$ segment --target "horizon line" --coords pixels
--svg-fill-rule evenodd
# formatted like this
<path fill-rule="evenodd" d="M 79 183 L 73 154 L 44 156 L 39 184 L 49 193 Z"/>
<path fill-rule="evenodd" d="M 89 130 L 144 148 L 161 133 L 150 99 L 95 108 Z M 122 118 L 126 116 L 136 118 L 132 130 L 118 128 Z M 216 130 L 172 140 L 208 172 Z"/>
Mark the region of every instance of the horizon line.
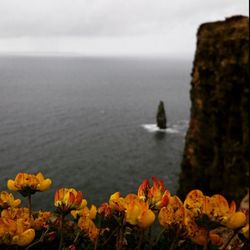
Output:
<path fill-rule="evenodd" d="M 137 53 L 139 54 L 131 53 L 93 53 L 73 52 L 69 52 L 47 51 L 41 51 L 43 52 L 33 51 L 0 51 L 0 57 L 3 56 L 29 57 L 67 57 L 84 58 L 82 57 L 91 58 L 143 58 L 147 59 L 145 58 L 166 59 L 176 59 L 189 60 L 193 59 L 194 55 L 192 56 L 190 52 L 190 54 L 186 54 L 182 56 L 180 54 L 172 55 L 174 54 L 161 53 L 163 54 L 156 53 L 152 53 L 152 54 L 148 53 L 142 54 L 144 53 Z"/>

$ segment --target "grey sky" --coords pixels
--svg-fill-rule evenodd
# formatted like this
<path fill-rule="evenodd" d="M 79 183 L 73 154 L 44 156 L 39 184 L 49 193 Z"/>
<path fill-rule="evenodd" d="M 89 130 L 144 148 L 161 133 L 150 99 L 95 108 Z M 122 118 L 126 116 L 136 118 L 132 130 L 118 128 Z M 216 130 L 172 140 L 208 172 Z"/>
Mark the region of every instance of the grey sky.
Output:
<path fill-rule="evenodd" d="M 154 55 L 187 56 L 193 55 L 195 46 L 195 37 L 198 26 L 204 22 L 218 20 L 236 14 L 248 15 L 249 4 L 247 0 L 125 0 L 0 0 L 0 53 L 18 52 L 59 53 L 105 54 L 130 55 Z"/>

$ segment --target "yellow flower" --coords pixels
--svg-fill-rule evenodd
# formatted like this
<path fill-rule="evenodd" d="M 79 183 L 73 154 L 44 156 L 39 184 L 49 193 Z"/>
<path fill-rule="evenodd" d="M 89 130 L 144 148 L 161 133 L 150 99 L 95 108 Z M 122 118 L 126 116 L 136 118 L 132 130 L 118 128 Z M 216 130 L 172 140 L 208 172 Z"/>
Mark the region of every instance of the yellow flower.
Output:
<path fill-rule="evenodd" d="M 121 212 L 125 215 L 125 218 L 126 222 L 132 225 L 137 226 L 142 229 L 146 229 L 148 227 L 154 222 L 155 218 L 153 211 L 149 209 L 149 204 L 148 202 L 141 199 L 136 195 L 134 194 L 128 194 L 125 198 L 121 197 L 120 193 L 118 192 L 117 192 L 112 195 L 111 195 L 109 200 L 109 204 L 104 204 L 99 208 L 98 212 L 101 213 L 107 214 L 107 217 L 112 215 L 112 213 L 111 209 L 116 211 Z"/>
<path fill-rule="evenodd" d="M 89 238 L 93 241 L 95 241 L 99 233 L 99 230 L 94 223 L 90 218 L 82 217 L 81 217 L 78 222 L 78 225 L 83 232 L 88 235 Z"/>
<path fill-rule="evenodd" d="M 36 176 L 36 177 L 39 181 L 39 184 L 37 185 L 37 189 L 42 192 L 48 190 L 50 187 L 52 183 L 51 179 L 47 178 L 48 179 L 45 179 L 43 174 L 40 171 Z"/>
<path fill-rule="evenodd" d="M 89 210 L 89 218 L 91 219 L 95 219 L 97 213 L 97 209 L 95 205 L 92 205 L 90 209 Z"/>
<path fill-rule="evenodd" d="M 5 233 L 8 232 L 13 232 L 18 229 L 17 233 L 19 232 L 21 227 L 22 230 L 20 230 L 25 234 L 16 235 L 9 244 L 14 244 L 13 242 L 17 242 L 16 244 L 20 244 L 18 245 L 24 244 L 28 241 L 33 234 L 32 230 L 34 229 L 36 230 L 40 230 L 48 227 L 48 221 L 51 216 L 51 212 L 47 212 L 39 211 L 40 212 L 34 214 L 34 219 L 33 217 L 29 218 L 29 209 L 27 208 L 9 208 L 2 211 L 1 214 L 0 218 L 1 218 L 6 222 L 8 222 L 8 227 L 13 229 L 5 231 Z M 29 231 L 29 229 L 34 228 L 30 230 Z M 28 231 L 26 232 L 24 233 L 24 231 Z"/>
<path fill-rule="evenodd" d="M 96 239 L 99 232 L 99 230 L 95 225 L 93 221 L 95 218 L 97 213 L 97 209 L 96 206 L 92 205 L 89 210 L 88 206 L 87 208 L 87 202 L 85 202 L 85 206 L 81 209 L 79 210 L 75 210 L 71 211 L 71 215 L 75 218 L 79 218 L 78 223 L 79 228 L 93 241 Z"/>
<path fill-rule="evenodd" d="M 93 219 L 91 220 L 95 219 L 97 213 L 97 209 L 96 206 L 92 205 L 90 208 L 90 209 L 86 206 L 85 206 L 79 210 L 73 210 L 71 211 L 71 215 L 76 219 L 80 217 L 83 217 Z"/>
<path fill-rule="evenodd" d="M 139 217 L 138 216 L 138 221 L 137 223 L 138 227 L 142 229 L 146 229 L 148 228 L 154 223 L 155 219 L 155 215 L 153 211 L 147 208 L 147 209 L 142 210 L 142 211 Z"/>
<path fill-rule="evenodd" d="M 45 191 L 50 187 L 52 183 L 51 179 L 45 179 L 42 173 L 40 172 L 36 175 L 24 173 L 18 173 L 14 180 L 10 179 L 9 181 L 8 179 L 7 185 L 8 189 L 12 191 L 16 191 L 20 192 L 23 196 L 28 196 L 38 191 Z"/>
<path fill-rule="evenodd" d="M 188 194 L 184 203 L 185 213 L 185 224 L 189 235 L 192 240 L 198 244 L 203 245 L 207 242 L 207 235 L 209 235 L 210 239 L 214 244 L 218 244 L 218 242 L 222 242 L 218 238 L 219 236 L 214 233 L 212 235 L 212 230 L 222 225 L 224 225 L 232 229 L 236 229 L 242 227 L 246 224 L 246 219 L 244 214 L 240 212 L 235 212 L 236 206 L 233 201 L 230 206 L 227 201 L 223 196 L 219 195 L 214 195 L 211 197 L 206 196 L 199 190 L 193 190 Z"/>
<path fill-rule="evenodd" d="M 144 202 L 144 201 L 139 199 L 138 196 L 130 194 L 125 198 L 126 204 L 125 216 L 126 222 L 132 225 L 135 225 L 142 229 L 145 229 L 151 226 L 155 220 L 155 215 L 152 210 L 149 209 L 149 205 L 148 202 Z"/>
<path fill-rule="evenodd" d="M 29 209 L 27 208 L 7 208 L 9 209 L 4 209 L 1 213 L 1 218 L 11 219 L 12 220 L 23 219 L 25 221 L 26 225 L 30 227 L 32 223 L 32 218 L 29 217 Z"/>
<path fill-rule="evenodd" d="M 12 242 L 12 244 L 15 244 L 19 246 L 26 246 L 30 244 L 34 239 L 35 237 L 35 233 L 34 229 L 27 229 L 27 230 L 23 232 L 20 234 L 14 236 Z"/>
<path fill-rule="evenodd" d="M 24 219 L 20 219 L 13 220 L 9 218 L 2 218 L 1 216 L 0 221 L 0 242 L 1 244 L 12 245 L 25 246 L 31 243 L 33 240 L 35 236 L 35 230 L 31 228 L 29 228 L 29 225 L 27 225 Z"/>
<path fill-rule="evenodd" d="M 3 209 L 5 209 L 9 207 L 14 207 L 12 208 L 18 207 L 21 203 L 21 201 L 22 200 L 18 199 L 15 200 L 12 194 L 4 191 L 0 192 L 0 210 Z"/>
<path fill-rule="evenodd" d="M 52 215 L 51 212 L 44 211 L 40 211 L 34 215 L 34 219 L 32 223 L 32 228 L 34 228 L 36 230 L 40 230 L 46 228 L 48 228 L 48 222 Z"/>
<path fill-rule="evenodd" d="M 126 206 L 124 198 L 122 197 L 121 196 L 120 192 L 117 192 L 115 193 L 110 196 L 109 203 L 110 208 L 117 211 L 122 212 L 126 211 L 125 210 L 125 206 Z"/>
<path fill-rule="evenodd" d="M 139 201 L 136 196 L 134 196 L 130 195 L 126 197 L 127 206 L 126 207 L 126 222 L 127 222 L 132 225 L 137 225 L 138 219 L 141 213 L 143 203 L 144 204 L 146 204 L 142 200 L 140 205 Z"/>
<path fill-rule="evenodd" d="M 242 228 L 241 232 L 247 240 L 248 238 L 249 240 L 249 223 L 247 224 Z"/>
<path fill-rule="evenodd" d="M 205 202 L 203 208 L 203 213 L 206 213 L 209 217 L 210 219 L 218 222 L 227 227 L 231 229 L 237 229 L 242 227 L 246 225 L 246 220 L 247 222 L 246 215 L 242 212 L 236 212 L 236 206 L 235 202 L 231 202 L 230 207 L 226 199 L 221 195 L 216 194 L 218 195 L 214 195 L 211 197 L 205 197 Z"/>
<path fill-rule="evenodd" d="M 177 225 L 182 226 L 184 223 L 184 206 L 182 202 L 177 196 L 172 196 L 174 197 L 170 197 L 168 202 L 167 206 L 162 208 L 159 213 L 159 220 L 160 224 L 164 227 L 169 227 L 173 225 Z"/>
<path fill-rule="evenodd" d="M 58 211 L 66 214 L 73 210 L 77 210 L 80 209 L 86 204 L 81 192 L 76 190 L 73 188 L 61 188 L 56 191 L 54 198 L 54 204 Z"/>

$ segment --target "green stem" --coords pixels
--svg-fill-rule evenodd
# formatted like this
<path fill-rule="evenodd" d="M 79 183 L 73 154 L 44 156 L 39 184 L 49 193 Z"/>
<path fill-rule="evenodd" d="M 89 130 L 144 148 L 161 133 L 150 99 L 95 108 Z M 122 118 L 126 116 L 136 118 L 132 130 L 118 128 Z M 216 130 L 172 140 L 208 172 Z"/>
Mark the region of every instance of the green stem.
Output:
<path fill-rule="evenodd" d="M 81 231 L 78 231 L 76 236 L 73 242 L 75 244 L 77 241 L 81 233 Z"/>
<path fill-rule="evenodd" d="M 230 244 L 234 237 L 240 232 L 241 228 L 239 229 L 234 231 L 233 235 L 231 236 L 225 245 L 222 249 L 222 250 L 226 250 L 227 248 Z"/>
<path fill-rule="evenodd" d="M 148 235 L 149 249 L 151 250 L 152 248 L 152 226 L 150 226 L 148 230 Z"/>
<path fill-rule="evenodd" d="M 120 226 L 120 231 L 119 229 L 116 241 L 116 250 L 121 250 L 123 249 L 124 235 L 124 230 L 126 225 L 126 221 L 124 215 L 122 219 L 122 224 Z"/>
<path fill-rule="evenodd" d="M 166 230 L 165 227 L 159 234 L 156 240 L 155 241 L 156 246 L 157 244 Z"/>
<path fill-rule="evenodd" d="M 32 205 L 31 200 L 31 196 L 29 193 L 28 197 L 28 201 L 29 211 L 29 218 L 31 218 L 32 212 Z"/>
<path fill-rule="evenodd" d="M 142 249 L 142 246 L 144 238 L 144 231 L 145 230 L 141 231 L 138 244 L 137 249 L 140 250 Z"/>
<path fill-rule="evenodd" d="M 59 250 L 61 250 L 63 246 L 63 229 L 64 215 L 61 215 L 60 226 L 60 237 Z"/>
<path fill-rule="evenodd" d="M 173 241 L 171 245 L 170 250 L 174 250 L 178 241 L 179 234 L 178 230 L 177 230 Z"/>
<path fill-rule="evenodd" d="M 111 239 L 114 235 L 115 234 L 116 234 L 119 228 L 118 226 L 110 235 L 107 240 L 106 240 L 103 244 L 104 247 Z"/>
<path fill-rule="evenodd" d="M 209 236 L 209 231 L 207 231 L 206 240 L 203 250 L 208 250 Z"/>
<path fill-rule="evenodd" d="M 117 244 L 117 250 L 122 250 L 123 246 L 123 239 L 124 235 L 123 237 L 124 231 L 123 230 L 123 226 L 122 226 L 119 231 L 118 235 Z"/>
<path fill-rule="evenodd" d="M 40 243 L 41 243 L 40 238 L 39 240 L 34 242 L 34 243 L 31 244 L 27 247 L 24 249 L 26 250 L 30 249 Z"/>
<path fill-rule="evenodd" d="M 100 235 L 100 230 L 99 230 L 95 243 L 94 250 L 97 250 L 98 248 L 99 239 Z"/>
<path fill-rule="evenodd" d="M 41 236 L 40 239 L 34 242 L 24 249 L 26 250 L 30 249 L 36 245 L 43 242 L 45 237 L 47 234 L 49 230 L 48 228 Z"/>

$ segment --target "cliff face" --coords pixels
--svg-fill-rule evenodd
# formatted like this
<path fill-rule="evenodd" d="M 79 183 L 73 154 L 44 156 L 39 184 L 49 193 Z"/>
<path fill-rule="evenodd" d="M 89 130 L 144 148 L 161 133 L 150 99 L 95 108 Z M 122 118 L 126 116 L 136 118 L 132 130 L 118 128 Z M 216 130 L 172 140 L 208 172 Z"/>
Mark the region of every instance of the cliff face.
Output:
<path fill-rule="evenodd" d="M 249 18 L 241 16 L 235 16 L 219 22 L 207 23 L 200 26 L 197 36 L 197 48 L 193 67 L 192 78 L 191 99 L 192 103 L 190 124 L 186 137 L 186 142 L 182 164 L 182 171 L 180 177 L 180 187 L 178 192 L 180 196 L 186 195 L 188 191 L 194 188 L 200 188 L 207 194 L 221 193 L 230 199 L 240 200 L 244 195 L 248 185 L 249 155 Z"/>

